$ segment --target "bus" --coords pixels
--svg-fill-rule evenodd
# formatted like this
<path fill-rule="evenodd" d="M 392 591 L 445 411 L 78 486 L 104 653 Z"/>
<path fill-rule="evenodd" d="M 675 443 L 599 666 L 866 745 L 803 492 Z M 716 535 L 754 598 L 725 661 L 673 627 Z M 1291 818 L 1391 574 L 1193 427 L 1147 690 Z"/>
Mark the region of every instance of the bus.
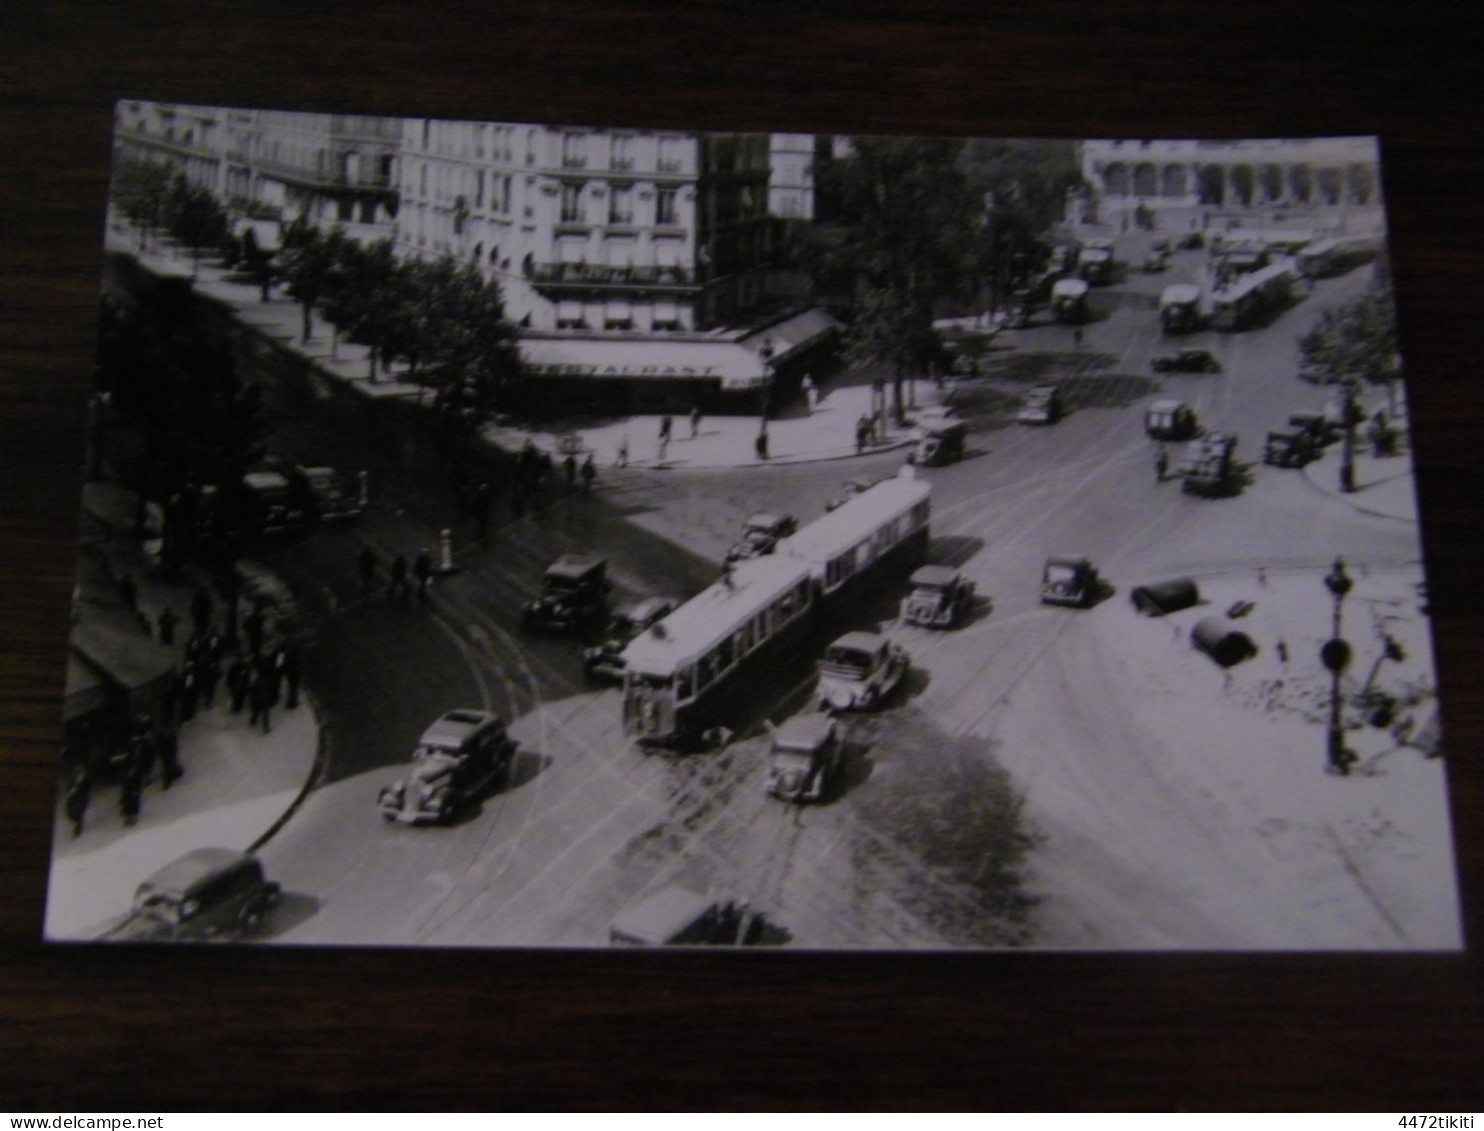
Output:
<path fill-rule="evenodd" d="M 1301 250 L 1296 256 L 1298 269 L 1306 278 L 1315 279 L 1343 274 L 1362 264 L 1373 260 L 1381 252 L 1382 242 L 1380 236 L 1344 236 L 1317 241 Z"/>
<path fill-rule="evenodd" d="M 1200 329 L 1205 325 L 1206 313 L 1203 305 L 1204 291 L 1198 284 L 1180 283 L 1164 287 L 1159 302 L 1159 313 L 1163 331 L 1169 334 L 1189 333 Z"/>
<path fill-rule="evenodd" d="M 876 484 L 783 541 L 773 555 L 741 562 L 716 582 L 629 643 L 624 650 L 623 724 L 626 733 L 642 744 L 673 747 L 694 744 L 711 728 L 726 725 L 755 704 L 757 679 L 765 671 L 813 654 L 806 644 L 820 625 L 830 628 L 827 615 L 840 608 L 843 596 L 889 576 L 895 565 L 915 565 L 927 550 L 931 485 L 914 477 L 901 476 Z"/>
<path fill-rule="evenodd" d="M 1294 286 L 1298 281 L 1295 269 L 1286 263 L 1279 263 L 1250 274 L 1241 275 L 1229 285 L 1212 293 L 1210 323 L 1216 329 L 1229 331 L 1245 329 L 1287 305 L 1291 299 Z"/>

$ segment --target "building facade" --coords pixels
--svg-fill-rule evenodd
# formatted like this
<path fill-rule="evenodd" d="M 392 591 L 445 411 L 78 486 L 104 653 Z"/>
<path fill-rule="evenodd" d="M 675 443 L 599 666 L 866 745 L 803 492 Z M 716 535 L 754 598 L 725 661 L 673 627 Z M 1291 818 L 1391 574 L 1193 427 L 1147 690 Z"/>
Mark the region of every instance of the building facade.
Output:
<path fill-rule="evenodd" d="M 1305 213 L 1344 210 L 1373 210 L 1379 215 L 1382 204 L 1377 146 L 1373 138 L 1277 139 L 1228 141 L 1176 140 L 1087 140 L 1082 145 L 1082 171 L 1105 221 L 1141 208 L 1154 212 L 1184 209 L 1204 209 L 1223 212 L 1292 210 Z"/>

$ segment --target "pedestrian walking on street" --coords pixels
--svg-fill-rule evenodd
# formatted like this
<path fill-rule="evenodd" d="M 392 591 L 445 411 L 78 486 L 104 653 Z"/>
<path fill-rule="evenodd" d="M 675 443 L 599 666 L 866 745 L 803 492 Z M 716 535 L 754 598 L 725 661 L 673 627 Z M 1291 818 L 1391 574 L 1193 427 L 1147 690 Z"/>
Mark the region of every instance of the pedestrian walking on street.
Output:
<path fill-rule="evenodd" d="M 760 428 L 755 441 L 755 451 L 759 460 L 766 461 L 769 459 L 769 436 L 765 422 Z"/>
<path fill-rule="evenodd" d="M 142 782 L 132 768 L 126 775 L 121 785 L 119 797 L 119 808 L 125 826 L 131 827 L 137 824 L 141 809 Z"/>
<path fill-rule="evenodd" d="M 861 415 L 856 424 L 856 451 L 858 455 L 863 454 L 871 427 L 869 419 L 866 415 Z"/>
<path fill-rule="evenodd" d="M 230 709 L 232 713 L 240 713 L 247 698 L 251 682 L 251 673 L 248 663 L 240 656 L 236 656 L 227 670 L 227 688 L 231 698 Z"/>
<path fill-rule="evenodd" d="M 408 580 L 408 565 L 405 555 L 398 554 L 393 560 L 390 569 L 388 589 L 388 600 L 399 594 L 404 598 L 410 596 L 410 592 Z"/>
<path fill-rule="evenodd" d="M 669 439 L 667 435 L 662 434 L 658 440 L 657 453 L 657 463 L 662 465 L 666 462 Z"/>
<path fill-rule="evenodd" d="M 423 548 L 418 555 L 413 566 L 413 572 L 418 584 L 418 599 L 425 604 L 428 600 L 428 589 L 433 570 L 431 557 L 428 548 Z"/>
<path fill-rule="evenodd" d="M 174 782 L 182 776 L 184 772 L 179 760 L 179 741 L 178 732 L 172 727 L 159 727 L 155 734 L 155 743 L 161 767 L 162 789 L 168 790 Z"/>
<path fill-rule="evenodd" d="M 483 480 L 479 484 L 475 492 L 476 521 L 478 538 L 482 541 L 486 540 L 489 534 L 490 512 L 493 504 L 494 488 L 488 480 Z"/>
<path fill-rule="evenodd" d="M 663 442 L 668 442 L 672 435 L 673 421 L 671 416 L 667 414 L 662 416 L 659 426 L 658 439 Z"/>
<path fill-rule="evenodd" d="M 629 461 L 629 440 L 627 434 L 623 434 L 619 439 L 615 459 L 615 466 L 619 468 L 626 468 Z"/>
<path fill-rule="evenodd" d="M 278 669 L 285 686 L 285 709 L 296 709 L 299 701 L 300 679 L 299 663 L 296 649 L 290 645 L 285 645 L 278 651 Z"/>
<path fill-rule="evenodd" d="M 277 698 L 274 686 L 275 679 L 269 670 L 260 670 L 253 682 L 250 693 L 250 712 L 249 725 L 260 725 L 263 734 L 267 735 L 271 730 L 271 709 Z"/>
<path fill-rule="evenodd" d="M 569 489 L 575 486 L 577 471 L 577 462 L 574 454 L 568 453 L 564 459 L 563 464 L 566 481 Z"/>
<path fill-rule="evenodd" d="M 191 615 L 194 628 L 197 633 L 204 634 L 210 623 L 213 611 L 213 603 L 209 590 L 203 585 L 196 588 L 191 605 Z"/>
<path fill-rule="evenodd" d="M 168 646 L 173 646 L 175 642 L 175 629 L 180 619 L 171 606 L 167 605 L 162 608 L 157 618 L 158 636 L 161 643 Z"/>
<path fill-rule="evenodd" d="M 1079 326 L 1074 329 L 1073 337 L 1075 346 L 1080 348 L 1083 343 L 1083 330 L 1081 326 Z"/>
<path fill-rule="evenodd" d="M 811 414 L 816 407 L 818 402 L 818 391 L 812 379 L 812 375 L 806 374 L 803 379 L 801 387 L 806 399 L 806 403 Z"/>
<path fill-rule="evenodd" d="M 691 438 L 694 439 L 698 437 L 702 416 L 701 410 L 699 406 L 694 406 L 690 415 L 690 422 Z"/>
<path fill-rule="evenodd" d="M 66 816 L 71 824 L 74 838 L 80 837 L 84 829 L 84 823 L 91 796 L 92 784 L 92 775 L 86 766 L 81 766 L 74 774 L 66 794 L 65 803 Z"/>
<path fill-rule="evenodd" d="M 180 714 L 183 722 L 190 722 L 195 715 L 200 688 L 197 663 L 188 660 L 182 667 L 178 681 Z"/>
<path fill-rule="evenodd" d="M 583 461 L 580 471 L 582 482 L 582 489 L 584 494 L 590 494 L 596 474 L 593 456 L 590 452 Z"/>
<path fill-rule="evenodd" d="M 266 618 L 261 606 L 254 605 L 253 609 L 243 620 L 243 626 L 246 633 L 249 650 L 253 655 L 258 655 L 262 650 L 266 625 Z"/>
<path fill-rule="evenodd" d="M 369 545 L 362 548 L 358 556 L 358 566 L 361 582 L 361 592 L 363 596 L 369 595 L 373 590 L 377 566 L 376 555 Z"/>
<path fill-rule="evenodd" d="M 1168 471 L 1169 461 L 1168 453 L 1165 444 L 1158 444 L 1155 460 L 1155 465 L 1157 476 L 1157 482 L 1162 483 L 1165 479 Z"/>

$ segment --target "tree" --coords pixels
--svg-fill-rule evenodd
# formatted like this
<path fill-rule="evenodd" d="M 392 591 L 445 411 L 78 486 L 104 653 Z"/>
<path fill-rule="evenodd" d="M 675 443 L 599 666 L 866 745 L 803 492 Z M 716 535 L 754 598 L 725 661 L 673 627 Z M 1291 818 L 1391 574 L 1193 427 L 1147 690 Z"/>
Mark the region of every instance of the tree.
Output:
<path fill-rule="evenodd" d="M 333 266 L 342 255 L 347 239 L 337 228 L 325 235 L 300 217 L 284 231 L 281 275 L 288 293 L 300 303 L 303 317 L 302 341 L 307 343 L 312 335 L 312 313 L 324 290 L 327 277 Z"/>
<path fill-rule="evenodd" d="M 818 245 L 817 267 L 821 275 L 852 280 L 853 292 L 845 339 L 847 356 L 854 362 L 885 365 L 892 374 L 894 411 L 899 422 L 904 418 L 903 383 L 908 373 L 925 368 L 942 350 L 932 324 L 935 301 L 942 295 L 961 294 L 972 271 L 967 251 L 981 208 L 971 196 L 961 163 L 964 142 L 950 139 L 855 138 L 848 156 L 821 163 L 817 171 L 826 211 L 834 216 L 834 232 Z"/>
<path fill-rule="evenodd" d="M 1337 384 L 1347 381 L 1361 381 L 1386 387 L 1389 401 L 1394 411 L 1394 385 L 1401 375 L 1401 361 L 1397 343 L 1395 307 L 1387 261 L 1383 258 L 1377 262 L 1373 280 L 1364 293 L 1349 301 L 1325 308 L 1312 329 L 1299 339 L 1302 379 L 1318 384 Z"/>
<path fill-rule="evenodd" d="M 165 200 L 165 222 L 172 235 L 191 250 L 194 277 L 198 269 L 200 257 L 204 249 L 220 247 L 228 237 L 230 227 L 224 210 L 210 190 L 188 184 L 183 176 L 177 175 Z"/>

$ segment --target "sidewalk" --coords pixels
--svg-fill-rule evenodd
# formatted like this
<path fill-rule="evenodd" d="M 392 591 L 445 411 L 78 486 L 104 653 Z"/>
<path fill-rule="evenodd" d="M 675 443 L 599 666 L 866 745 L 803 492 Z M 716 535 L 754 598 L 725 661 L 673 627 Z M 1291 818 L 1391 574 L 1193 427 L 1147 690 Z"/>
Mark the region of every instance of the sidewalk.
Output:
<path fill-rule="evenodd" d="M 716 468 L 843 459 L 901 448 L 911 443 L 911 427 L 897 429 L 889 421 L 883 437 L 857 452 L 856 424 L 871 408 L 871 383 L 849 376 L 820 391 L 817 406 L 810 412 L 802 399 L 777 411 L 767 424 L 768 460 L 760 459 L 755 447 L 760 422 L 757 416 L 705 416 L 693 438 L 688 415 L 674 414 L 671 438 L 663 461 L 659 459 L 658 440 L 662 413 L 635 415 L 560 430 L 489 425 L 482 433 L 486 441 L 512 451 L 519 451 L 528 439 L 541 450 L 560 456 L 559 437 L 577 435 L 581 451 L 592 454 L 599 468 L 614 467 L 622 444 L 627 441 L 629 467 L 688 469 Z M 311 360 L 355 392 L 368 397 L 414 399 L 431 394 L 418 385 L 397 380 L 398 371 L 382 372 L 376 383 L 369 379 L 369 350 L 341 340 L 332 351 L 330 325 L 315 315 L 310 342 L 302 342 L 302 315 L 299 305 L 277 290 L 271 303 L 262 303 L 259 287 L 228 280 L 226 271 L 204 260 L 196 270 L 194 289 L 227 305 L 241 322 Z M 132 233 L 108 228 L 107 249 L 130 254 L 155 274 L 191 277 L 190 257 L 158 243 L 142 254 Z M 917 412 L 929 412 L 939 404 L 938 392 L 930 381 L 916 382 Z"/>
<path fill-rule="evenodd" d="M 265 835 L 293 806 L 312 778 L 319 752 L 319 724 L 312 698 L 301 693 L 297 709 L 273 708 L 270 734 L 248 725 L 248 710 L 230 713 L 227 688 L 218 685 L 213 708 L 202 707 L 178 732 L 179 760 L 185 775 L 164 791 L 157 772 L 144 788 L 137 824 L 126 826 L 120 813 L 118 784 L 94 785 L 80 837 L 74 837 L 59 795 L 56 810 L 45 931 L 50 939 L 94 939 L 128 908 L 136 885 L 154 871 L 193 848 L 208 846 L 247 849 Z M 199 586 L 211 587 L 205 575 L 186 568 L 178 581 L 165 581 L 142 540 L 133 533 L 134 495 L 111 483 L 88 483 L 84 490 L 83 553 L 73 614 L 73 647 L 84 641 L 96 660 L 129 662 L 131 671 L 149 674 L 180 668 L 190 631 L 190 604 Z M 179 617 L 172 645 L 159 641 L 158 615 L 167 606 Z M 127 576 L 136 593 L 132 610 L 119 583 Z M 213 589 L 215 624 L 222 623 L 223 598 Z"/>
<path fill-rule="evenodd" d="M 1416 523 L 1418 519 L 1416 489 L 1413 473 L 1413 463 L 1408 440 L 1397 455 L 1378 458 L 1372 455 L 1368 444 L 1357 443 L 1354 454 L 1354 482 L 1356 490 L 1348 493 L 1340 491 L 1341 443 L 1329 444 L 1321 458 L 1305 466 L 1303 472 L 1314 487 L 1364 513 Z"/>

